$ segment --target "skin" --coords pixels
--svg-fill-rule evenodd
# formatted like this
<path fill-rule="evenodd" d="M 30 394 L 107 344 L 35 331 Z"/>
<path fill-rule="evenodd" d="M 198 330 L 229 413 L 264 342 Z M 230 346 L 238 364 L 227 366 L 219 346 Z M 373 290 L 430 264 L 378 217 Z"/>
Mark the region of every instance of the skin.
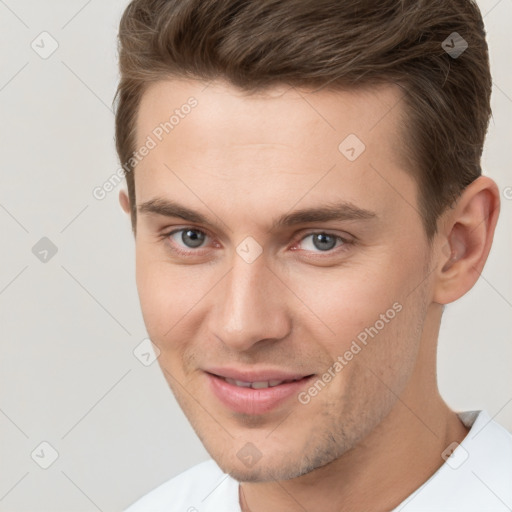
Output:
<path fill-rule="evenodd" d="M 249 97 L 221 80 L 210 83 L 177 79 L 152 83 L 142 98 L 137 120 L 137 147 L 175 109 L 194 96 L 199 104 L 136 166 L 135 183 L 137 206 L 156 198 L 172 199 L 208 217 L 207 225 L 139 211 L 136 226 L 136 277 L 142 312 L 149 336 L 161 352 L 158 360 L 164 376 L 204 446 L 222 469 L 240 481 L 243 511 L 384 511 L 397 506 L 443 464 L 442 452 L 452 441 L 461 442 L 468 431 L 439 395 L 436 378 L 436 347 L 443 305 L 458 299 L 474 285 L 488 256 L 499 211 L 498 186 L 489 177 L 478 177 L 439 220 L 437 233 L 429 246 L 418 209 L 418 190 L 410 166 L 400 151 L 404 114 L 400 90 L 393 85 L 346 91 L 310 91 L 282 86 Z M 267 413 L 256 415 L 235 413 L 219 402 L 209 389 L 204 369 L 213 366 L 276 368 L 322 376 L 366 327 L 372 326 L 396 302 L 403 307 L 307 405 L 293 399 Z M 272 231 L 272 220 L 295 210 L 341 200 L 375 213 L 374 219 L 312 222 Z M 341 141 L 353 132 L 367 147 L 353 163 L 337 149 Z M 263 253 L 250 264 L 238 255 L 235 248 L 249 235 L 262 247 Z M 313 244 L 312 234 L 326 232 L 347 240 L 326 252 Z M 198 229 L 207 235 L 199 249 L 179 234 L 166 236 L 172 229 Z M 258 449 L 262 457 L 249 468 L 236 455 L 249 442 Z M 123 209 L 129 214 L 129 199 L 124 191 L 119 196 Z M 171 247 L 191 252 L 179 255 Z"/>

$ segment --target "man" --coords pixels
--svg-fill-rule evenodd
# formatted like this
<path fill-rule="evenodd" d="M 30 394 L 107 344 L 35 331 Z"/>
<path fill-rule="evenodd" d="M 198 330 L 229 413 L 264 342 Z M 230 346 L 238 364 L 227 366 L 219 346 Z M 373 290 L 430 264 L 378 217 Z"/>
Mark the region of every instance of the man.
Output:
<path fill-rule="evenodd" d="M 481 174 L 480 159 L 490 113 L 491 78 L 480 10 L 470 0 L 389 1 L 285 0 L 132 0 L 120 22 L 120 79 L 116 117 L 116 146 L 127 176 L 128 194 L 120 192 L 121 206 L 131 217 L 136 243 L 137 283 L 144 320 L 167 382 L 213 460 L 200 464 L 142 497 L 129 511 L 375 512 L 380 511 L 503 511 L 512 509 L 512 436 L 484 411 L 453 412 L 439 394 L 436 379 L 437 338 L 444 305 L 461 298 L 476 283 L 489 253 L 499 211 L 499 192 L 493 180 Z"/>

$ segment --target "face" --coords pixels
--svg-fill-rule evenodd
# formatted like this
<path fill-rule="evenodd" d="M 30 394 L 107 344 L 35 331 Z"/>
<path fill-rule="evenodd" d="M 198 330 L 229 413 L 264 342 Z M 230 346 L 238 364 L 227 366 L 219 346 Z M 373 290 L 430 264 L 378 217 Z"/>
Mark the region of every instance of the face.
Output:
<path fill-rule="evenodd" d="M 152 146 L 134 170 L 137 212 L 136 257 L 137 283 L 143 315 L 149 336 L 160 351 L 159 364 L 174 394 L 207 450 L 223 470 L 242 482 L 294 478 L 332 462 L 371 433 L 389 413 L 413 379 L 429 299 L 428 246 L 418 209 L 417 186 L 401 157 L 401 92 L 392 86 L 353 91 L 302 91 L 284 86 L 249 96 L 225 83 L 176 80 L 153 83 L 143 96 L 137 120 L 137 147 Z M 174 112 L 171 128 L 164 124 Z"/>

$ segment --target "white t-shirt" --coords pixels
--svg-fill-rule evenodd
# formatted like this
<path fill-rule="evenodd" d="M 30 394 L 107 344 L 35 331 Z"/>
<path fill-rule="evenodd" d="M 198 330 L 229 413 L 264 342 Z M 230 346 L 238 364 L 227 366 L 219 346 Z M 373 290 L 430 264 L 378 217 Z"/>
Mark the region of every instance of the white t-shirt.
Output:
<path fill-rule="evenodd" d="M 459 419 L 471 430 L 450 456 L 446 455 L 446 462 L 423 484 L 391 512 L 512 512 L 512 434 L 503 427 L 491 419 L 486 410 L 458 412 Z M 239 483 L 221 470 L 212 459 L 195 466 L 164 483 L 135 502 L 124 512 L 241 512 L 238 491 Z"/>

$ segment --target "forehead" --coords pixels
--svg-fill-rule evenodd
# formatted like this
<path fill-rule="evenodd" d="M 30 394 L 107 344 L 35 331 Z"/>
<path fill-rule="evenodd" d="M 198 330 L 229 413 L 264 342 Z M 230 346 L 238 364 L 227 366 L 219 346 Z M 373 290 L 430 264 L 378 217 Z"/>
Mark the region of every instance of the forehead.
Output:
<path fill-rule="evenodd" d="M 334 202 L 339 196 L 363 208 L 397 208 L 397 189 L 414 201 L 414 191 L 402 158 L 403 103 L 401 89 L 393 85 L 338 91 L 300 89 L 283 85 L 250 95 L 222 81 L 208 83 L 191 80 L 176 80 L 157 81 L 147 89 L 141 100 L 136 123 L 136 147 L 152 146 L 136 167 L 135 184 L 137 203 L 161 196 L 184 193 L 200 207 L 199 197 L 218 201 L 221 196 L 232 206 L 264 201 L 267 207 L 280 202 L 289 207 L 299 199 L 304 205 L 325 200 Z"/>
<path fill-rule="evenodd" d="M 183 125 L 178 131 L 179 124 L 187 125 L 198 134 L 214 126 L 218 129 L 209 133 L 208 141 L 220 146 L 230 145 L 234 142 L 242 144 L 270 144 L 289 143 L 294 139 L 313 139 L 327 132 L 338 132 L 338 138 L 348 129 L 367 141 L 387 135 L 396 143 L 401 137 L 399 122 L 403 120 L 402 90 L 392 84 L 342 90 L 320 90 L 302 89 L 285 85 L 275 86 L 253 93 L 241 90 L 221 80 L 206 83 L 194 80 L 174 79 L 158 81 L 148 86 L 141 99 L 136 124 L 137 144 L 143 143 L 145 137 L 174 116 L 171 122 L 173 135 L 184 131 Z M 191 137 L 187 144 L 198 143 L 197 138 Z M 190 108 L 191 100 L 198 104 Z M 181 123 L 188 117 L 187 123 Z M 309 132 L 314 127 L 315 133 Z"/>

